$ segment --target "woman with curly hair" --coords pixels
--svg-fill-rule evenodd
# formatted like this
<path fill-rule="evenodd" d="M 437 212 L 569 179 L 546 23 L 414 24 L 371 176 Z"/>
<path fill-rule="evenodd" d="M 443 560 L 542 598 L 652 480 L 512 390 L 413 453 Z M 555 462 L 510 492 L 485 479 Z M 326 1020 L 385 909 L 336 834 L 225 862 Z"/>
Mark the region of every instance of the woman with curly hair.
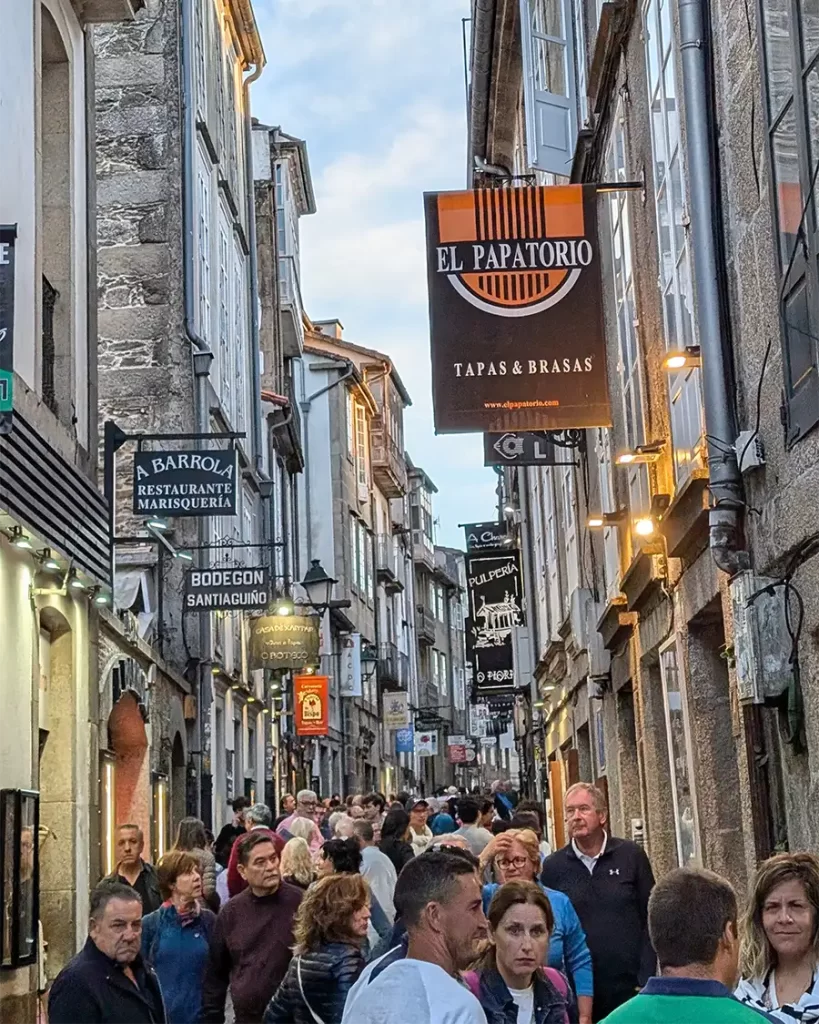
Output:
<path fill-rule="evenodd" d="M 543 886 L 538 877 L 541 865 L 539 840 L 534 830 L 511 828 L 495 836 L 485 849 L 480 859 L 482 876 L 486 868 L 493 868 L 498 881 L 483 886 L 484 911 L 488 912 L 491 900 L 504 883 L 515 881 L 533 882 L 539 886 L 550 902 L 554 915 L 554 922 L 547 949 L 546 965 L 561 972 L 569 978 L 575 990 L 580 1024 L 590 1024 L 592 1017 L 593 989 L 591 957 L 583 928 L 569 897 L 563 893 Z"/>
<path fill-rule="evenodd" d="M 810 853 L 785 853 L 769 858 L 758 869 L 742 927 L 741 967 L 742 979 L 735 994 L 743 1002 L 787 1024 L 819 1022 L 819 858 Z"/>
<path fill-rule="evenodd" d="M 281 857 L 281 873 L 283 880 L 304 890 L 311 884 L 314 878 L 313 859 L 307 841 L 303 837 L 295 836 L 285 844 Z"/>
<path fill-rule="evenodd" d="M 267 1008 L 263 1019 L 265 1024 L 341 1024 L 347 994 L 366 964 L 360 948 L 366 937 L 370 915 L 368 885 L 358 874 L 334 874 L 320 879 L 306 893 L 297 911 L 294 927 L 295 944 L 294 957 L 283 980 Z"/>

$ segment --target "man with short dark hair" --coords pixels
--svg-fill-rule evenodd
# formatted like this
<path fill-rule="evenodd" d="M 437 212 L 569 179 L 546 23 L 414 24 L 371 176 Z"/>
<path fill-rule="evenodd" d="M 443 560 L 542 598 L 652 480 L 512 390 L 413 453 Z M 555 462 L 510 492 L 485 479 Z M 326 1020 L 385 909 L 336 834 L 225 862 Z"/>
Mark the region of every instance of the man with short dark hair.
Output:
<path fill-rule="evenodd" d="M 115 881 L 105 881 L 92 892 L 88 938 L 83 948 L 61 971 L 51 987 L 48 1003 L 49 1021 L 53 1024 L 161 1024 L 167 1019 L 157 976 L 141 958 L 142 904 L 139 894 L 129 885 Z"/>
<path fill-rule="evenodd" d="M 267 830 L 256 830 L 237 840 L 238 869 L 248 888 L 230 900 L 219 912 L 211 939 L 208 962 L 205 972 L 201 1021 L 205 1024 L 224 1024 L 226 992 L 229 986 L 234 1007 L 236 1024 L 254 1024 L 261 1021 L 267 1004 L 287 971 L 293 943 L 293 920 L 302 896 L 302 890 L 281 880 L 277 838 Z"/>
<path fill-rule="evenodd" d="M 143 913 L 147 915 L 160 907 L 162 902 L 155 870 L 152 866 L 141 858 L 144 848 L 144 835 L 140 827 L 135 824 L 125 823 L 116 827 L 116 842 L 117 864 L 115 870 L 103 879 L 104 883 L 117 882 L 129 886 L 135 890 L 142 901 Z"/>
<path fill-rule="evenodd" d="M 446 849 L 423 853 L 406 864 L 397 881 L 394 904 L 409 934 L 405 958 L 393 959 L 404 951 L 400 946 L 369 965 L 349 993 L 342 1024 L 404 1024 L 486 1024 L 486 1018 L 477 999 L 458 980 L 459 972 L 466 969 L 474 960 L 479 943 L 487 936 L 487 923 L 483 912 L 477 858 L 466 851 Z"/>
<path fill-rule="evenodd" d="M 429 804 L 424 798 L 409 801 L 406 809 L 409 815 L 410 833 L 410 840 L 416 855 L 425 852 L 432 840 L 433 834 L 428 824 L 429 812 Z"/>
<path fill-rule="evenodd" d="M 739 976 L 739 944 L 737 926 L 737 903 L 734 891 L 727 881 L 710 871 L 686 868 L 671 871 L 655 885 L 648 904 L 648 929 L 660 966 L 660 977 L 651 977 L 641 992 L 605 1018 L 606 1024 L 757 1024 L 768 1017 L 736 999 L 732 993 Z"/>
<path fill-rule="evenodd" d="M 279 824 L 287 818 L 293 815 L 296 808 L 296 798 L 290 793 L 285 793 L 281 798 L 279 815 L 275 819 L 273 826 L 274 830 L 278 828 Z"/>
<path fill-rule="evenodd" d="M 271 828 L 271 810 L 266 804 L 256 803 L 246 809 L 243 814 L 245 832 L 235 840 L 230 855 L 227 871 L 227 887 L 230 898 L 237 895 L 245 889 L 247 884 L 239 869 L 239 857 L 238 852 L 240 839 L 248 832 L 263 832 L 273 837 L 279 854 L 281 854 L 284 843 Z"/>
<path fill-rule="evenodd" d="M 632 997 L 655 971 L 656 963 L 647 928 L 647 909 L 654 878 L 649 860 L 643 849 L 631 841 L 613 837 L 607 831 L 608 817 L 605 796 L 596 786 L 582 782 L 569 787 L 564 798 L 564 812 L 570 843 L 545 859 L 541 875 L 543 886 L 561 891 L 569 896 L 583 927 L 592 959 L 594 984 L 593 1020 L 599 1021 Z"/>
<path fill-rule="evenodd" d="M 250 806 L 250 800 L 244 796 L 238 796 L 231 801 L 232 815 L 232 821 L 224 825 L 218 835 L 214 844 L 214 854 L 218 863 L 227 869 L 233 844 L 237 838 L 244 834 L 246 830 L 244 816 L 244 810 Z"/>
<path fill-rule="evenodd" d="M 485 848 L 493 838 L 491 833 L 479 825 L 480 807 L 476 800 L 464 797 L 457 802 L 456 815 L 460 826 L 453 835 L 461 836 L 466 840 L 472 853 L 479 857 Z"/>
<path fill-rule="evenodd" d="M 380 842 L 381 833 L 381 829 L 385 815 L 386 799 L 379 793 L 373 792 L 364 796 L 362 803 L 362 807 L 364 814 L 364 820 L 368 821 L 373 827 L 376 843 Z"/>

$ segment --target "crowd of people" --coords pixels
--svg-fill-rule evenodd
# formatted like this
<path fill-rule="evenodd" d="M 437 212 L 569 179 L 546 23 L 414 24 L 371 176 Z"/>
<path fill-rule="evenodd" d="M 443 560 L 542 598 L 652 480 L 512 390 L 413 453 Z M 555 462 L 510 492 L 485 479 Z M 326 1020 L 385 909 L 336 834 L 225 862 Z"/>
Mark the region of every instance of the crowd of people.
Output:
<path fill-rule="evenodd" d="M 48 1004 L 50 1024 L 261 1024 L 677 1024 L 753 1024 L 763 1018 L 786 1024 L 819 1024 L 819 858 L 807 853 L 779 854 L 759 867 L 744 915 L 730 883 L 710 871 L 681 867 L 656 880 L 642 846 L 610 834 L 604 794 L 590 783 L 574 784 L 563 799 L 568 844 L 552 853 L 545 835 L 544 810 L 534 801 L 521 801 L 508 784 L 496 783 L 491 794 L 447 791 L 431 799 L 373 793 L 321 800 L 308 789 L 283 798 L 277 817 L 265 805 L 234 799 L 232 819 L 214 840 L 197 818 L 181 821 L 173 849 L 152 866 L 144 860 L 141 829 L 125 823 L 117 831 L 118 864 L 92 893 L 88 941 L 52 984 Z"/>

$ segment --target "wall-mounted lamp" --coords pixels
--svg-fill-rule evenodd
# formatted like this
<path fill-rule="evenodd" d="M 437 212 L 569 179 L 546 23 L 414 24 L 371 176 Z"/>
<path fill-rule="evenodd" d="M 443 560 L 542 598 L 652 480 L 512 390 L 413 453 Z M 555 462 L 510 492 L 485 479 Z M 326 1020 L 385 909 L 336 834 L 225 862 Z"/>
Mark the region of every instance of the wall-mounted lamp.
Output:
<path fill-rule="evenodd" d="M 631 449 L 620 452 L 616 457 L 615 463 L 619 466 L 648 463 L 657 461 L 660 457 L 666 446 L 666 441 L 659 441 L 650 443 L 638 445 Z"/>
<path fill-rule="evenodd" d="M 192 553 L 185 551 L 176 551 L 173 557 L 176 559 L 191 563 L 195 560 Z"/>
<path fill-rule="evenodd" d="M 49 572 L 62 572 L 62 567 L 59 562 L 53 555 L 50 548 L 44 548 L 37 552 L 37 557 L 40 562 L 42 569 Z"/>
<path fill-rule="evenodd" d="M 157 531 L 161 533 L 165 532 L 170 528 L 168 522 L 164 519 L 157 517 L 150 517 L 144 521 L 144 526 L 150 530 Z"/>
<path fill-rule="evenodd" d="M 290 616 L 294 614 L 294 606 L 293 601 L 288 598 L 278 598 L 273 605 L 273 613 L 278 616 Z"/>
<path fill-rule="evenodd" d="M 678 371 L 684 369 L 701 367 L 701 351 L 699 346 L 689 346 L 682 350 L 677 350 L 668 352 L 663 361 L 663 368 L 668 371 Z"/>
<path fill-rule="evenodd" d="M 93 603 L 98 606 L 109 606 L 112 602 L 112 597 L 110 591 L 105 588 L 97 587 L 92 591 L 93 595 Z"/>
<path fill-rule="evenodd" d="M 591 514 L 587 519 L 586 526 L 590 529 L 598 529 L 619 523 L 625 519 L 627 514 L 625 509 L 620 509 L 610 512 L 603 512 Z"/>
<path fill-rule="evenodd" d="M 68 588 L 77 591 L 85 591 L 86 587 L 82 580 L 77 576 L 76 571 L 72 569 L 68 574 L 67 583 Z"/>
<path fill-rule="evenodd" d="M 648 538 L 653 536 L 659 522 L 663 517 L 670 504 L 671 498 L 669 494 L 663 493 L 657 493 L 652 496 L 649 512 L 636 518 L 634 522 L 634 531 L 639 537 Z"/>
<path fill-rule="evenodd" d="M 28 535 L 24 532 L 20 526 L 16 525 L 1 531 L 8 539 L 12 545 L 22 550 L 32 550 L 32 542 Z"/>

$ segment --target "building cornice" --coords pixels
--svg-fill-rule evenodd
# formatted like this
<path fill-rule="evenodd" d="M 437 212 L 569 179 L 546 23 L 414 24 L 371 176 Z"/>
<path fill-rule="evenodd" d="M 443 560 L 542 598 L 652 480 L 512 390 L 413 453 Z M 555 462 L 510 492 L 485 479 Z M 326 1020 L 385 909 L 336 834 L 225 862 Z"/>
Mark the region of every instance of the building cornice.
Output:
<path fill-rule="evenodd" d="M 234 27 L 237 34 L 241 50 L 242 59 L 246 68 L 252 65 L 263 68 L 266 64 L 266 57 L 256 21 L 251 0 L 229 0 L 229 7 Z"/>

